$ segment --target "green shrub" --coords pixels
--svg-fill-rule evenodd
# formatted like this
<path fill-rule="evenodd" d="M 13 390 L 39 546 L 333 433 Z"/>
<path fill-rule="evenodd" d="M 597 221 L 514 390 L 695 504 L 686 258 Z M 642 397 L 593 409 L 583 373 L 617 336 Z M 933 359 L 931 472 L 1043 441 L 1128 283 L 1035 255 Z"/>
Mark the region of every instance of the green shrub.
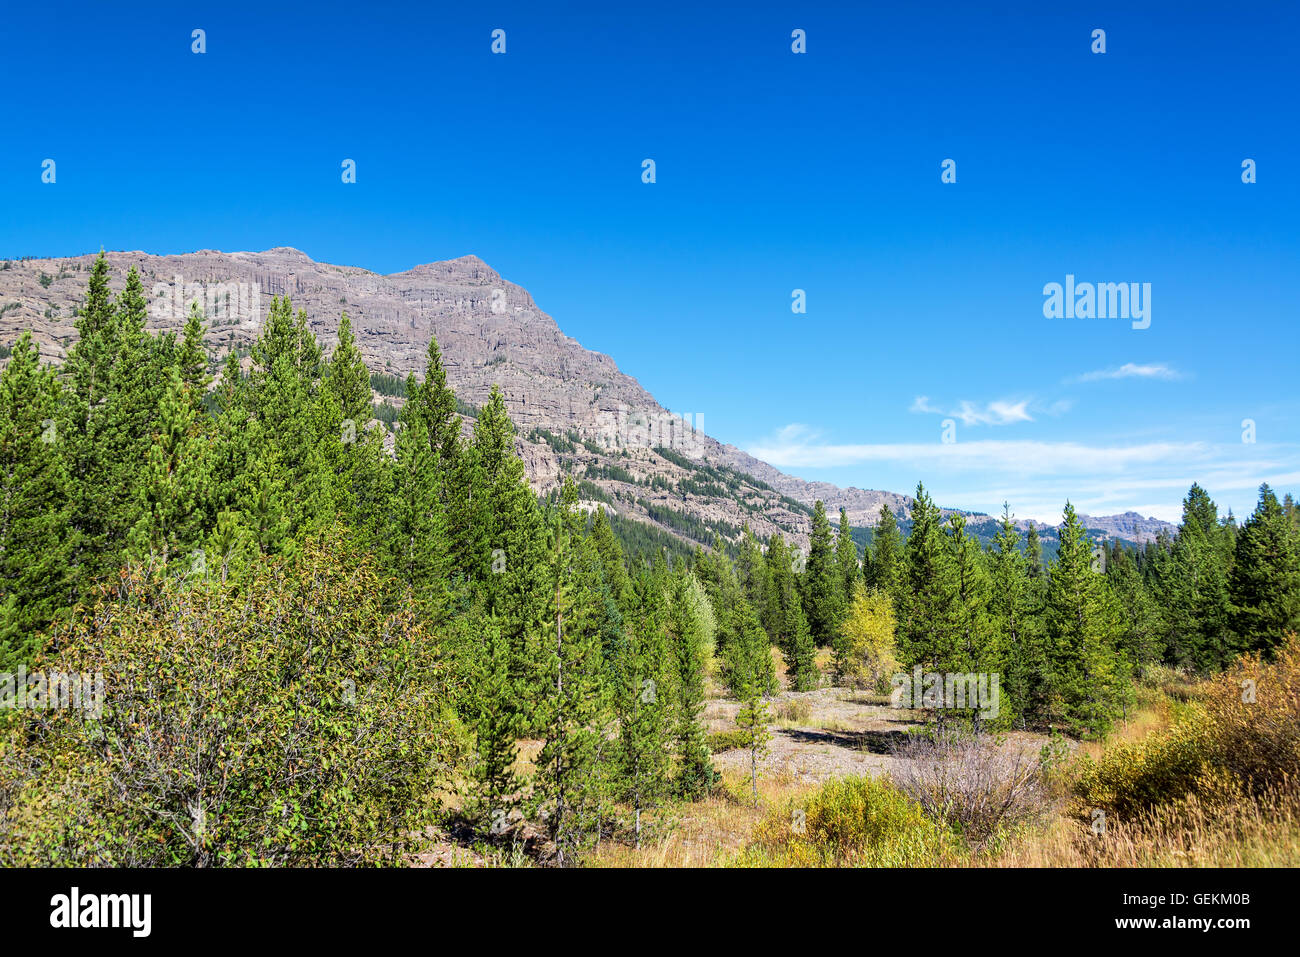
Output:
<path fill-rule="evenodd" d="M 446 747 L 455 737 L 434 640 L 410 610 L 391 612 L 382 607 L 386 584 L 342 533 L 306 544 L 297 557 L 257 564 L 242 581 L 163 579 L 135 570 L 123 572 L 94 608 L 55 635 L 58 652 L 35 669 L 105 676 L 102 714 L 49 710 L 17 712 L 0 733 L 0 866 L 341 866 L 406 862 L 402 848 L 434 820 L 437 789 L 447 781 Z"/>
<path fill-rule="evenodd" d="M 771 816 L 757 828 L 754 839 L 735 863 L 742 866 L 833 866 L 910 867 L 935 865 L 954 847 L 950 833 L 926 816 L 919 805 L 897 790 L 888 780 L 868 777 L 848 777 L 829 781 L 801 807 L 791 804 L 784 812 Z"/>
<path fill-rule="evenodd" d="M 1084 760 L 1076 791 L 1086 803 L 1124 813 L 1145 810 L 1192 796 L 1205 800 L 1234 799 L 1244 793 L 1259 794 L 1300 778 L 1300 642 L 1292 635 L 1278 648 L 1273 663 L 1248 654 L 1235 667 L 1211 680 L 1197 696 L 1205 703 L 1181 705 L 1174 711 L 1179 720 L 1170 728 L 1136 742 L 1111 746 L 1098 760 Z"/>
<path fill-rule="evenodd" d="M 745 745 L 743 732 L 735 729 L 708 734 L 708 745 L 711 752 L 715 754 L 744 747 Z"/>

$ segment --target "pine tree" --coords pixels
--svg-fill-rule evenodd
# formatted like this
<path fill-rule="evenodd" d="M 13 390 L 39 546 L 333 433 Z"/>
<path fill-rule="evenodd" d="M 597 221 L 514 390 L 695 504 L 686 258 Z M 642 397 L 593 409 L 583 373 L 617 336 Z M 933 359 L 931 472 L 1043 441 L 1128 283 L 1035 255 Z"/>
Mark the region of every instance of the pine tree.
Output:
<path fill-rule="evenodd" d="M 803 614 L 795 577 L 792 553 L 779 532 L 775 532 L 769 537 L 765 559 L 766 568 L 764 578 L 767 589 L 767 595 L 763 604 L 763 625 L 774 643 L 784 651 L 789 649 L 792 632 L 788 629 L 792 622 L 791 611 L 793 606 L 800 605 L 799 617 L 804 619 L 805 628 L 808 624 Z"/>
<path fill-rule="evenodd" d="M 72 512 L 75 576 L 81 590 L 116 569 L 123 555 L 129 533 L 138 519 L 138 496 L 134 494 L 135 471 L 147 453 L 151 425 L 159 397 L 159 373 L 149 339 L 143 330 L 147 310 L 138 274 L 132 268 L 123 293 L 115 303 L 110 294 L 107 263 L 102 252 L 91 272 L 86 302 L 76 321 L 78 340 L 70 350 L 62 374 L 70 386 L 62 398 L 59 434 L 66 443 L 65 455 L 74 502 Z"/>
<path fill-rule="evenodd" d="M 1121 648 L 1135 670 L 1141 671 L 1162 661 L 1164 649 L 1160 611 L 1146 584 L 1130 549 L 1122 549 L 1117 546 L 1107 561 L 1106 576 L 1122 611 L 1124 623 Z"/>
<path fill-rule="evenodd" d="M 1126 705 L 1127 677 L 1125 664 L 1116 647 L 1121 626 L 1118 611 L 1104 577 L 1094 570 L 1091 545 L 1072 505 L 1067 502 L 1057 556 L 1050 569 L 1045 623 L 1048 653 L 1048 671 L 1045 696 L 1046 715 L 1052 723 L 1064 723 L 1071 731 L 1103 735 Z"/>
<path fill-rule="evenodd" d="M 203 314 L 196 300 L 192 305 L 191 311 L 187 319 L 177 358 L 177 363 L 182 380 L 186 386 L 191 399 L 196 405 L 202 402 L 212 378 L 208 373 L 208 356 L 204 343 L 204 333 Z"/>
<path fill-rule="evenodd" d="M 757 686 L 747 686 L 743 698 L 743 704 L 736 718 L 736 724 L 740 734 L 740 746 L 750 752 L 751 766 L 751 781 L 754 799 L 758 800 L 757 778 L 758 774 L 758 759 L 766 754 L 771 735 L 768 729 L 771 721 L 771 715 Z"/>
<path fill-rule="evenodd" d="M 939 526 L 939 513 L 922 485 L 918 484 L 912 515 L 913 525 L 906 545 L 898 595 L 903 599 L 896 608 L 899 625 L 899 649 L 904 665 L 910 668 L 918 665 L 928 672 L 953 671 L 957 648 L 952 619 L 954 580 L 950 554 Z"/>
<path fill-rule="evenodd" d="M 792 690 L 801 692 L 813 690 L 818 686 L 819 673 L 815 662 L 816 650 L 807 621 L 803 614 L 802 607 L 798 600 L 790 603 L 787 613 L 787 621 L 783 630 L 788 637 L 788 644 L 784 654 L 787 672 Z"/>
<path fill-rule="evenodd" d="M 839 514 L 839 527 L 836 543 L 835 555 L 840 577 L 839 602 L 842 616 L 853 593 L 854 584 L 860 579 L 859 558 L 856 545 L 852 539 L 846 508 L 841 508 Z"/>
<path fill-rule="evenodd" d="M 620 796 L 633 810 L 636 848 L 641 846 L 643 811 L 656 805 L 667 789 L 669 774 L 666 749 L 669 738 L 668 703 L 670 696 L 667 648 L 660 617 L 663 613 L 661 582 L 646 579 L 640 583 L 635 620 L 630 630 L 630 644 L 617 669 L 617 684 L 614 695 L 616 717 L 619 725 L 618 762 Z"/>
<path fill-rule="evenodd" d="M 208 490 L 209 471 L 206 439 L 198 434 L 195 410 L 190 406 L 187 388 L 177 368 L 171 368 L 168 389 L 163 398 L 157 425 L 142 477 L 140 517 L 130 533 L 131 550 L 139 557 L 155 557 L 164 566 L 174 558 L 199 546 L 203 532 L 200 520 Z"/>
<path fill-rule="evenodd" d="M 742 530 L 739 553 L 736 564 L 737 576 L 744 594 L 759 616 L 761 621 L 766 621 L 767 615 L 765 606 L 768 598 L 767 566 L 761 547 L 749 526 L 746 522 Z"/>
<path fill-rule="evenodd" d="M 51 368 L 42 366 L 30 332 L 24 332 L 14 347 L 8 364 L 0 375 L 0 672 L 12 672 L 19 664 L 29 664 L 39 648 L 38 634 L 64 613 L 72 598 L 68 561 L 72 550 L 69 532 L 70 490 L 55 419 L 59 400 L 59 386 Z"/>
<path fill-rule="evenodd" d="M 667 605 L 667 626 L 670 657 L 674 668 L 674 710 L 672 726 L 673 742 L 677 763 L 676 790 L 682 796 L 692 800 L 701 797 L 712 788 L 715 777 L 711 755 L 700 719 L 705 703 L 705 668 L 713 639 L 710 631 L 715 627 L 711 608 L 703 588 L 684 566 L 675 572 L 667 586 L 672 590 Z"/>
<path fill-rule="evenodd" d="M 622 548 L 610 525 L 604 507 L 599 506 L 589 534 L 601 561 L 603 579 L 610 594 L 621 609 L 631 600 L 631 585 L 627 572 Z"/>
<path fill-rule="evenodd" d="M 1005 649 L 991 625 L 988 614 L 990 588 L 982 551 L 977 540 L 966 532 L 964 515 L 955 514 L 950 517 L 946 539 L 952 578 L 950 614 L 955 641 L 952 656 L 945 666 L 947 671 L 964 674 L 1001 675 L 1004 671 Z M 982 729 L 984 705 L 979 708 L 971 707 L 962 717 L 971 721 L 977 733 Z M 995 704 L 999 721 L 1006 721 L 1000 701 Z"/>
<path fill-rule="evenodd" d="M 1300 556 L 1295 528 L 1269 486 L 1261 485 L 1257 508 L 1239 531 L 1229 585 L 1231 621 L 1244 649 L 1272 654 L 1286 634 L 1300 632 Z"/>
<path fill-rule="evenodd" d="M 815 503 L 810 536 L 810 544 L 804 583 L 804 609 L 814 641 L 818 646 L 828 646 L 833 642 L 842 609 L 842 578 L 835 563 L 831 531 L 823 503 L 819 500 Z"/>
<path fill-rule="evenodd" d="M 1031 579 L 1041 583 L 1045 578 L 1045 568 L 1040 536 L 1035 525 L 1031 523 L 1026 535 L 1026 546 L 1025 550 L 1028 573 Z"/>
<path fill-rule="evenodd" d="M 1009 722 L 1033 708 L 1033 693 L 1042 684 L 1046 667 L 1031 582 L 1028 559 L 1020 547 L 1020 538 L 1008 505 L 1004 504 L 1004 510 L 990 558 L 990 620 L 999 644 L 1004 650 L 1004 671 L 1001 683 L 1004 700 L 1000 707 Z"/>
<path fill-rule="evenodd" d="M 416 599 L 427 613 L 435 614 L 445 605 L 448 573 L 448 551 L 446 517 L 440 491 L 442 478 L 436 452 L 429 447 L 419 400 L 408 400 L 398 417 L 399 426 L 394 442 L 394 462 L 391 472 L 390 494 L 383 533 L 388 561 L 398 580 L 409 583 Z"/>
<path fill-rule="evenodd" d="M 369 373 L 356 345 L 349 317 L 344 311 L 340 319 L 337 344 L 326 367 L 323 385 L 326 392 L 335 397 L 343 419 L 353 421 L 359 431 L 371 417 L 371 390 Z"/>
<path fill-rule="evenodd" d="M 597 771 L 605 742 L 606 695 L 601 677 L 600 635 L 592 611 L 599 580 L 599 560 L 581 534 L 576 506 L 577 494 L 571 480 L 566 480 L 553 528 L 547 582 L 551 593 L 543 641 L 547 650 L 544 662 L 545 698 L 539 703 L 543 745 L 537 759 L 534 796 L 562 866 L 588 843 L 598 821 Z"/>
<path fill-rule="evenodd" d="M 742 698 L 749 688 L 766 697 L 778 690 L 770 640 L 749 603 L 743 597 L 739 603 L 735 620 L 736 632 L 725 647 L 725 665 L 727 685 L 736 697 Z"/>
<path fill-rule="evenodd" d="M 1162 548 L 1156 562 L 1156 591 L 1165 621 L 1165 636 L 1171 659 L 1181 665 L 1206 670 L 1223 667 L 1237 652 L 1229 626 L 1227 574 L 1230 557 L 1224 545 L 1215 505 L 1203 488 L 1194 483 L 1185 499 L 1182 523 L 1172 543 Z"/>
<path fill-rule="evenodd" d="M 870 564 L 871 576 L 868 583 L 872 586 L 885 592 L 898 604 L 898 593 L 904 574 L 903 545 L 895 516 L 889 508 L 882 504 L 879 519 L 874 538 L 874 552 Z"/>
<path fill-rule="evenodd" d="M 513 769 L 518 756 L 518 739 L 522 731 L 521 714 L 516 704 L 517 692 L 511 679 L 510 644 L 508 636 L 503 634 L 498 622 L 490 620 L 478 622 L 477 637 L 483 648 L 473 675 L 473 723 L 475 732 L 476 758 L 474 769 L 475 816 L 496 835 L 504 832 L 509 814 L 518 800 L 521 785 Z"/>

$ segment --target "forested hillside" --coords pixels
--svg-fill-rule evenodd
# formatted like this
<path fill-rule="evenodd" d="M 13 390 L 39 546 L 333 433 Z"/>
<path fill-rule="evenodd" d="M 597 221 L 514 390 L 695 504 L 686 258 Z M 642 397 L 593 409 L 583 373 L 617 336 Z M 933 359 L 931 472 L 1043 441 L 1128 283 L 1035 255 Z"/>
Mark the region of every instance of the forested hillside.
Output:
<path fill-rule="evenodd" d="M 471 423 L 495 386 L 518 430 L 516 445 L 535 493 L 557 494 L 566 476 L 574 477 L 582 501 L 607 503 L 612 523 L 640 539 L 672 536 L 677 553 L 720 537 L 734 550 L 746 523 L 764 540 L 776 531 L 806 549 L 813 503 L 820 498 L 831 510 L 845 509 L 863 545 L 884 505 L 907 527 L 913 502 L 909 495 L 805 481 L 709 437 L 703 415 L 692 413 L 689 429 L 605 355 L 587 350 L 560 330 L 528 293 L 473 256 L 423 265 L 392 275 L 316 262 L 294 248 L 258 252 L 223 253 L 213 250 L 166 256 L 127 252 L 107 252 L 110 288 L 118 293 L 133 269 L 150 303 L 144 327 L 152 333 L 182 335 L 192 299 L 206 310 L 203 342 L 214 361 L 213 374 L 231 352 L 246 364 L 261 330 L 263 302 L 274 295 L 289 296 L 308 313 L 306 326 L 327 349 L 340 339 L 340 312 L 348 312 L 354 346 L 371 371 L 372 415 L 392 430 L 404 401 L 406 374 L 422 375 L 428 341 L 437 338 L 458 411 Z M 77 339 L 76 319 L 94 256 L 0 261 L 0 365 L 22 331 L 30 330 L 44 360 L 60 365 Z M 1111 516 L 1084 523 L 1123 541 L 1145 544 L 1165 525 L 1135 516 Z M 987 543 L 998 533 L 994 518 L 971 514 L 969 529 Z M 1046 555 L 1054 554 L 1057 529 L 1039 524 Z"/>
<path fill-rule="evenodd" d="M 1102 736 L 1132 708 L 1137 677 L 1161 664 L 1212 674 L 1245 652 L 1270 657 L 1300 625 L 1300 512 L 1263 486 L 1255 512 L 1239 528 L 1193 485 L 1177 534 L 1139 549 L 1094 544 L 1068 502 L 1055 556 L 1045 560 L 1036 530 L 1023 534 L 1008 513 L 991 548 L 972 535 L 964 515 L 944 516 L 918 485 L 905 537 L 888 506 L 865 553 L 842 512 L 835 532 L 821 501 L 811 509 L 806 556 L 777 532 L 762 542 L 742 524 L 738 546 L 685 549 L 606 512 L 571 480 L 541 499 L 529 485 L 501 390 L 490 391 L 466 436 L 436 339 L 428 344 L 423 375 L 392 381 L 364 363 L 345 314 L 328 355 L 288 298 L 275 298 L 244 369 L 232 350 L 214 380 L 201 311 L 194 309 L 180 334 L 147 332 L 145 291 L 134 271 L 115 297 L 104 256 L 92 269 L 73 344 L 60 368 L 44 364 L 29 334 L 18 340 L 0 379 L 0 672 L 101 673 L 107 689 L 102 715 L 50 708 L 0 714 L 0 864 L 402 864 L 433 825 L 464 828 L 486 840 L 517 838 L 550 863 L 575 863 L 600 842 L 641 843 L 645 811 L 705 798 L 715 786 L 715 765 L 701 716 L 712 683 L 741 703 L 736 739 L 758 754 L 770 720 L 764 701 L 786 681 L 794 692 L 842 682 L 886 692 L 896 671 L 1000 674 L 1000 708 L 933 708 L 938 724 Z M 390 445 L 372 411 L 375 384 L 403 399 Z M 685 481 L 722 486 L 749 480 L 732 469 L 693 467 Z M 582 439 L 536 434 L 561 455 L 576 454 Z M 722 536 L 726 528 L 690 525 L 691 538 Z"/>

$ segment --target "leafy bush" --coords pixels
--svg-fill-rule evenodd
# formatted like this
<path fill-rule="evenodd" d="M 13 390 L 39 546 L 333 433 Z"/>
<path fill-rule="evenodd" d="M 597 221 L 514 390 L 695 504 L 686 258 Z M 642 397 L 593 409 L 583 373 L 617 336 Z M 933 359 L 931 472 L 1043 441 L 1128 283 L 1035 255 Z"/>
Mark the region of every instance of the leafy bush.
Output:
<path fill-rule="evenodd" d="M 902 867 L 934 865 L 951 847 L 950 837 L 943 827 L 927 817 L 920 806 L 887 781 L 868 777 L 849 777 L 829 781 L 801 808 L 791 805 L 784 813 L 772 816 L 757 827 L 754 840 L 736 863 L 754 866 L 857 866 Z"/>
<path fill-rule="evenodd" d="M 1244 793 L 1260 794 L 1300 778 L 1300 641 L 1289 635 L 1270 664 L 1257 655 L 1244 656 L 1235 667 L 1209 681 L 1202 706 L 1189 706 L 1174 726 L 1135 743 L 1112 746 L 1099 759 L 1084 761 L 1077 787 L 1078 794 L 1090 805 L 1128 814 L 1194 796 L 1204 800 L 1232 801 Z"/>
<path fill-rule="evenodd" d="M 37 668 L 106 676 L 103 715 L 56 710 L 19 712 L 0 733 L 0 806 L 11 832 L 0 848 L 0 864 L 78 866 L 346 865 L 404 862 L 403 846 L 432 820 L 435 789 L 446 780 L 440 752 L 453 720 L 445 715 L 435 643 L 411 611 L 387 612 L 381 605 L 385 584 L 341 532 L 306 544 L 297 558 L 259 563 L 244 582 L 151 578 L 140 571 L 125 571 L 89 612 L 54 636 L 57 652 Z"/>

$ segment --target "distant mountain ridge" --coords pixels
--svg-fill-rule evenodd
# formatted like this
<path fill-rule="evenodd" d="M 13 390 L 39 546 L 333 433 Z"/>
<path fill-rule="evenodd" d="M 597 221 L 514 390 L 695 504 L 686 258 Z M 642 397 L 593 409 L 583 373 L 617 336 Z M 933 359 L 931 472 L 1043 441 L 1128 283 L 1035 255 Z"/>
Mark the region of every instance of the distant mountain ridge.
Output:
<path fill-rule="evenodd" d="M 632 377 L 620 371 L 612 357 L 586 349 L 562 331 L 522 287 L 507 281 L 475 255 L 431 263 L 389 275 L 317 262 L 292 247 L 279 247 L 262 252 L 223 253 L 215 250 L 160 256 L 137 252 L 107 252 L 115 292 L 122 288 L 129 267 L 137 267 L 151 302 L 150 329 L 181 331 L 185 311 L 164 306 L 184 303 L 195 286 L 209 304 L 207 345 L 219 361 L 233 348 L 244 356 L 257 336 L 272 295 L 290 295 L 295 309 L 305 308 L 313 331 L 327 349 L 334 345 L 341 312 L 351 316 L 359 347 L 372 372 L 404 378 L 409 371 L 421 376 L 429 337 L 437 335 L 451 386 L 462 401 L 476 408 L 498 383 L 520 434 L 518 447 L 535 490 L 554 490 L 566 472 L 579 480 L 584 498 L 693 542 L 710 543 L 715 533 L 733 542 L 746 522 L 762 538 L 777 530 L 806 544 L 812 502 L 823 499 L 833 521 L 842 506 L 854 527 L 874 527 L 883 504 L 903 519 L 911 514 L 912 496 L 893 492 L 840 487 L 791 476 L 737 448 L 700 433 L 688 433 L 689 455 L 655 448 L 652 434 L 635 423 L 665 421 L 670 414 Z M 44 357 L 60 363 L 75 338 L 74 315 L 83 300 L 93 254 L 67 258 L 10 260 L 0 263 L 0 345 L 11 346 L 23 329 L 31 329 Z M 1142 543 L 1175 526 L 1130 512 L 1121 515 L 1083 517 L 1086 527 L 1122 541 Z M 261 298 L 258 318 L 240 310 L 239 284 Z M 611 423 L 627 423 L 644 437 L 620 435 L 607 447 Z M 991 535 L 990 517 L 968 512 L 980 537 Z M 402 399 L 375 393 L 374 399 L 400 407 Z"/>

